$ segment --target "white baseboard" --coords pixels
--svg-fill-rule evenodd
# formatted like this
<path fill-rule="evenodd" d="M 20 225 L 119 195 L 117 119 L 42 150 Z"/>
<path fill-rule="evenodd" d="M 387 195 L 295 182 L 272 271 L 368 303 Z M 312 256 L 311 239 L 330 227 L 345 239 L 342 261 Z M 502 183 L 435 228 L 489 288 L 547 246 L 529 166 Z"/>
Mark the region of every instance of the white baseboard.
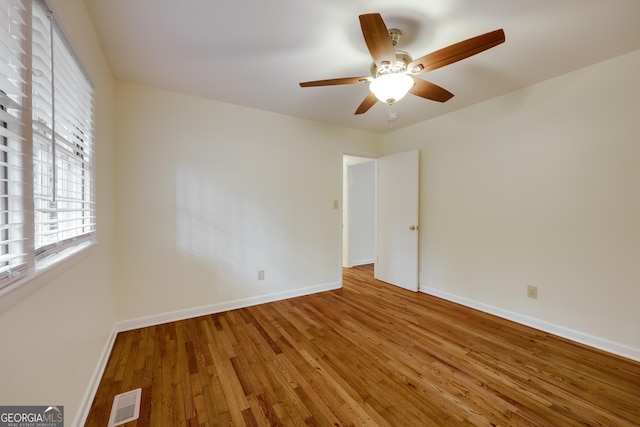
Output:
<path fill-rule="evenodd" d="M 356 266 L 363 265 L 373 264 L 375 260 L 373 258 L 371 259 L 367 259 L 354 261 L 352 264 L 352 266 Z"/>
<path fill-rule="evenodd" d="M 169 312 L 122 321 L 116 322 L 114 328 L 116 332 L 120 332 L 176 321 L 247 307 L 316 293 L 337 289 L 341 287 L 341 282 L 330 283 L 280 292 L 219 303 Z"/>
<path fill-rule="evenodd" d="M 103 375 L 116 338 L 117 333 L 114 328 L 111 332 L 109 337 L 103 349 L 99 358 L 98 363 L 91 378 L 89 385 L 81 402 L 80 408 L 72 425 L 77 427 L 84 426 L 87 418 L 94 398 Z"/>
<path fill-rule="evenodd" d="M 77 427 L 84 426 L 94 398 L 103 375 L 117 335 L 120 332 L 201 316 L 211 314 L 292 298 L 342 288 L 341 281 L 319 285 L 241 299 L 215 304 L 154 315 L 116 322 L 101 355 L 76 417 L 72 425 Z"/>
<path fill-rule="evenodd" d="M 425 287 L 427 288 L 420 288 L 420 292 L 434 296 L 499 317 L 543 331 L 582 344 L 636 361 L 640 361 L 640 349 L 635 348 L 598 337 L 538 319 L 473 300 L 433 288 Z"/>
<path fill-rule="evenodd" d="M 356 266 L 372 264 L 374 264 L 375 260 L 376 259 L 371 259 L 359 260 L 351 262 L 352 263 L 348 264 L 344 262 L 342 263 L 342 267 L 347 268 L 352 268 Z"/>

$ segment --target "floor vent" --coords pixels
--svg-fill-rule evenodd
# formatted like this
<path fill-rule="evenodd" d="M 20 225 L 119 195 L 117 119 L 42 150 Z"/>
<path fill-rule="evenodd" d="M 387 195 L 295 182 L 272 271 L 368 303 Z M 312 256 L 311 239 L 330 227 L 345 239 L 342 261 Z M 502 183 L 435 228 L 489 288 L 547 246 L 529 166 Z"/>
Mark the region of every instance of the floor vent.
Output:
<path fill-rule="evenodd" d="M 108 427 L 115 427 L 137 419 L 138 419 L 140 410 L 141 393 L 142 389 L 139 388 L 131 391 L 116 395 L 114 399 L 110 416 Z"/>

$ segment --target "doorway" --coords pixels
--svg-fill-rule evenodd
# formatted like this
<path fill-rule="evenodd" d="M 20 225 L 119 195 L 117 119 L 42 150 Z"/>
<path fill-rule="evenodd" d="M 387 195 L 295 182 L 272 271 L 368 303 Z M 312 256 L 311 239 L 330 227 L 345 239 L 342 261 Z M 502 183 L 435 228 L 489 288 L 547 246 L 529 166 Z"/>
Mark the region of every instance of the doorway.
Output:
<path fill-rule="evenodd" d="M 343 207 L 342 230 L 342 266 L 348 268 L 361 265 L 374 264 L 374 278 L 416 292 L 419 288 L 418 226 L 419 210 L 419 150 L 413 150 L 385 156 L 375 159 L 355 156 L 343 155 Z"/>
<path fill-rule="evenodd" d="M 349 155 L 343 155 L 343 179 L 342 258 L 342 266 L 349 268 L 360 265 L 373 264 L 375 259 L 375 198 L 376 186 L 375 181 L 376 159 Z"/>

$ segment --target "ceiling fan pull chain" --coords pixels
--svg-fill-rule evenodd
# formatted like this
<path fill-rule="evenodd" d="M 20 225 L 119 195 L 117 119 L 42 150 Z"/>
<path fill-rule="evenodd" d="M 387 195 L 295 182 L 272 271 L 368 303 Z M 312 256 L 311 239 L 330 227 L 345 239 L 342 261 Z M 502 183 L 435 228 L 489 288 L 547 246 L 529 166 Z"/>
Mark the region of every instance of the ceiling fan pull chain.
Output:
<path fill-rule="evenodd" d="M 387 104 L 388 108 L 387 120 L 388 124 L 388 128 L 391 129 L 393 126 L 393 122 L 397 120 L 398 118 L 398 114 L 391 111 L 392 109 L 392 105 L 394 104 Z"/>

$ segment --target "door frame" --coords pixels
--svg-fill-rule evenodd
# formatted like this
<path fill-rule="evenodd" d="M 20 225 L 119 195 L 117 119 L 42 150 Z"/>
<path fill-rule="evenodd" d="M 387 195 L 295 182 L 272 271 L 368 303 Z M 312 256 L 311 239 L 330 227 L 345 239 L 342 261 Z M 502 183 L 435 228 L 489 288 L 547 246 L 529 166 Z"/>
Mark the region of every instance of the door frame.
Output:
<path fill-rule="evenodd" d="M 339 238 L 339 244 L 340 248 L 338 258 L 339 281 L 342 287 L 343 276 L 342 272 L 345 246 L 343 241 L 344 235 L 343 231 L 344 223 L 343 225 L 345 209 L 344 203 L 345 199 L 345 175 L 346 167 L 344 163 L 345 156 L 358 157 L 365 159 L 371 159 L 375 161 L 375 165 L 376 173 L 374 179 L 374 190 L 376 194 L 375 234 L 374 238 L 376 241 L 374 250 L 375 254 L 374 259 L 374 264 L 378 257 L 377 242 L 377 203 L 378 185 L 377 181 L 378 159 L 384 156 L 376 153 L 351 151 L 342 151 L 340 155 L 340 193 L 339 214 L 340 218 L 338 230 Z M 418 223 L 417 236 L 417 271 L 418 291 L 420 291 L 420 228 Z M 420 162 L 418 162 L 418 215 L 417 222 L 420 223 L 420 207 L 421 203 L 420 198 Z M 418 149 L 418 159 L 420 156 L 420 152 Z M 398 154 L 399 153 L 393 153 L 389 155 Z M 410 152 L 415 150 L 406 150 Z"/>
<path fill-rule="evenodd" d="M 345 206 L 345 175 L 346 170 L 345 161 L 345 157 L 353 157 L 376 161 L 375 167 L 377 171 L 377 160 L 380 155 L 376 153 L 369 152 L 347 151 L 342 151 L 340 154 L 340 194 L 339 207 L 340 205 L 339 213 L 340 219 L 338 229 L 340 246 L 338 263 L 339 269 L 339 279 L 341 285 L 343 280 L 342 273 L 345 245 L 344 244 L 344 219 L 345 211 L 348 207 Z M 374 191 L 376 191 L 374 181 Z"/>

